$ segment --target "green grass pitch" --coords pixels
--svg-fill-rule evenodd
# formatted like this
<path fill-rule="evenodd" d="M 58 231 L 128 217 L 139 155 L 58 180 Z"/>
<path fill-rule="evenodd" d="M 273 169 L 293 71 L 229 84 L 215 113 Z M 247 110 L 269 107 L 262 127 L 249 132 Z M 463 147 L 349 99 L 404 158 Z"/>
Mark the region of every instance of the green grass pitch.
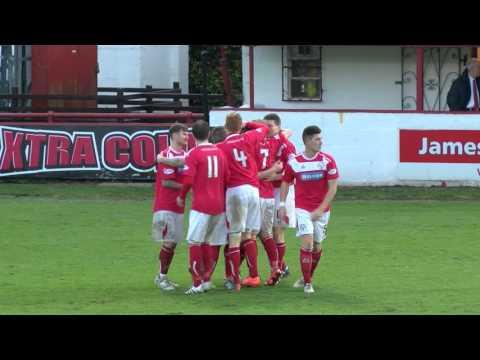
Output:
<path fill-rule="evenodd" d="M 305 299 L 302 289 L 293 289 L 292 284 L 300 275 L 298 256 L 299 242 L 290 229 L 287 238 L 287 261 L 293 274 L 274 288 L 243 289 L 238 295 L 223 289 L 223 255 L 213 278 L 217 288 L 209 293 L 191 297 L 184 295 L 184 291 L 190 284 L 185 243 L 181 244 L 171 267 L 170 278 L 182 286 L 176 293 L 163 293 L 154 286 L 153 279 L 157 271 L 158 246 L 150 238 L 152 185 L 125 185 L 85 183 L 4 183 L 0 185 L 0 314 L 306 314 L 480 314 L 480 273 L 479 269 L 480 239 L 480 190 L 476 188 L 340 188 L 333 210 L 325 252 L 314 279 L 315 294 Z M 259 262 L 262 279 L 269 273 L 263 247 L 259 243 Z M 241 273 L 247 273 L 244 265 Z"/>

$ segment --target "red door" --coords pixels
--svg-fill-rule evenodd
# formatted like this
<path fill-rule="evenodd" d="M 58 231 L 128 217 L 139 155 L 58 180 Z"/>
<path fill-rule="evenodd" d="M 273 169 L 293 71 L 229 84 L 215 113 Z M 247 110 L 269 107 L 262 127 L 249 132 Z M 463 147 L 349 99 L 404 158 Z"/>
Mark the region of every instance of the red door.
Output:
<path fill-rule="evenodd" d="M 78 95 L 85 96 L 97 94 L 97 45 L 32 45 L 32 95 Z M 37 100 L 32 102 L 32 107 L 39 110 L 54 109 L 77 109 L 96 108 L 96 101 L 74 100 Z"/>

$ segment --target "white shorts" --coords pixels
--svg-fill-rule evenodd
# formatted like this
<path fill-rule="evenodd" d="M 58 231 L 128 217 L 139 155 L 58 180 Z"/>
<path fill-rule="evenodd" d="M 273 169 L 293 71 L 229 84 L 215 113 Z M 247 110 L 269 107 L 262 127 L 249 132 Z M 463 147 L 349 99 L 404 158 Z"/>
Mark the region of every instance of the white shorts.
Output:
<path fill-rule="evenodd" d="M 296 228 L 295 203 L 295 192 L 294 185 L 290 185 L 288 194 L 285 202 L 286 208 L 286 214 L 289 219 L 288 228 Z M 286 227 L 278 217 L 278 212 L 280 200 L 280 188 L 274 188 L 275 203 L 275 207 L 276 211 L 275 210 L 274 226 L 279 226 Z"/>
<path fill-rule="evenodd" d="M 261 223 L 261 227 L 260 231 L 264 234 L 268 236 L 268 235 L 272 235 L 275 210 L 275 199 L 270 199 L 260 198 L 260 205 Z"/>
<path fill-rule="evenodd" d="M 152 231 L 152 237 L 153 241 L 158 242 L 163 242 L 163 241 L 179 243 L 183 239 L 184 235 L 184 214 L 181 214 L 169 211 L 165 211 L 161 210 L 156 212 L 153 214 Z"/>
<path fill-rule="evenodd" d="M 330 216 L 330 211 L 324 213 L 322 217 L 317 221 L 312 221 L 310 212 L 306 211 L 307 210 L 297 208 L 295 209 L 297 221 L 297 231 L 296 236 L 299 237 L 306 235 L 313 235 L 314 241 L 316 243 L 320 243 L 326 239 L 327 233 L 327 228 Z"/>
<path fill-rule="evenodd" d="M 226 215 L 229 225 L 229 233 L 234 233 L 251 232 L 258 233 L 260 229 L 260 201 L 258 188 L 250 185 L 242 185 L 237 187 L 227 189 L 226 194 Z"/>
<path fill-rule="evenodd" d="M 217 246 L 223 245 L 227 245 L 227 230 L 225 213 L 217 215 L 211 215 L 191 210 L 189 218 L 189 224 L 187 238 L 188 244 L 197 243 L 206 243 Z"/>

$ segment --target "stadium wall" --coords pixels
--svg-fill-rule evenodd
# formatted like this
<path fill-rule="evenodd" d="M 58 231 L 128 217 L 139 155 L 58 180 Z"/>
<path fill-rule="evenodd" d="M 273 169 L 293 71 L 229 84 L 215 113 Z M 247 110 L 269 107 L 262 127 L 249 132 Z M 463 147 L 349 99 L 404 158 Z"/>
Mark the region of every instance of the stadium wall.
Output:
<path fill-rule="evenodd" d="M 303 148 L 301 137 L 304 126 L 317 125 L 322 129 L 324 145 L 323 150 L 335 158 L 339 167 L 342 185 L 367 185 L 371 186 L 394 185 L 430 185 L 445 182 L 458 185 L 480 186 L 480 114 L 453 114 L 449 113 L 437 114 L 419 113 L 355 112 L 284 111 L 279 109 L 276 113 L 281 117 L 283 127 L 293 130 L 292 140 L 300 152 Z M 210 122 L 212 126 L 222 126 L 228 110 L 213 110 L 210 114 Z M 271 111 L 263 110 L 239 110 L 245 121 L 259 119 Z M 429 148 L 426 154 L 422 155 L 424 138 L 437 149 Z M 400 130 L 419 130 L 423 132 L 402 132 L 403 139 L 400 143 Z"/>

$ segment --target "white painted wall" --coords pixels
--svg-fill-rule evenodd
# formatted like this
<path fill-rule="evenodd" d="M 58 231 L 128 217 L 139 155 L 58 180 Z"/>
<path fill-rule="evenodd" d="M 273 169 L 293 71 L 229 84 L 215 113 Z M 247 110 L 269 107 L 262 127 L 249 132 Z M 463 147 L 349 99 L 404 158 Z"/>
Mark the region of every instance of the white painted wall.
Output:
<path fill-rule="evenodd" d="M 188 93 L 189 85 L 188 81 L 189 67 L 188 45 L 98 45 L 98 59 L 100 71 L 98 75 L 98 87 L 143 87 L 147 85 L 151 85 L 157 88 L 172 88 L 173 82 L 178 81 L 183 92 Z"/>
<path fill-rule="evenodd" d="M 324 144 L 323 151 L 331 154 L 337 161 L 341 177 L 340 183 L 344 185 L 415 185 L 433 181 L 456 181 L 462 184 L 480 186 L 479 164 L 461 164 L 399 163 L 399 129 L 426 129 L 439 130 L 443 129 L 480 130 L 480 115 L 463 114 L 353 113 L 319 112 L 277 112 L 282 120 L 282 127 L 294 130 L 292 140 L 299 151 L 303 149 L 301 135 L 304 128 L 309 125 L 318 125 L 322 130 Z M 227 111 L 215 111 L 210 112 L 211 126 L 218 126 L 223 125 Z M 244 121 L 262 118 L 267 112 L 253 111 L 241 111 L 240 113 Z"/>
<path fill-rule="evenodd" d="M 323 102 L 303 101 L 282 101 L 282 57 L 281 46 L 257 46 L 254 48 L 255 104 L 259 107 L 277 108 L 352 109 L 378 109 L 401 110 L 401 86 L 394 83 L 401 80 L 401 48 L 397 46 L 322 46 Z M 248 48 L 244 46 L 243 57 L 244 98 L 246 105 L 249 101 L 248 92 Z"/>

